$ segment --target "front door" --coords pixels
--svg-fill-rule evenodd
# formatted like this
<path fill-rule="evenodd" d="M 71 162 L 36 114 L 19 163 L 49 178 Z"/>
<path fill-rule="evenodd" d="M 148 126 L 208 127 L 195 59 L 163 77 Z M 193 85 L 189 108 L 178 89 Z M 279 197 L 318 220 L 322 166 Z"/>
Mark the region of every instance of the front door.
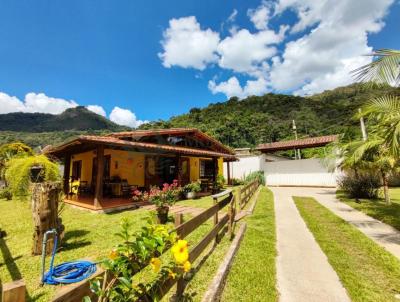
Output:
<path fill-rule="evenodd" d="M 181 185 L 183 186 L 189 183 L 190 181 L 190 163 L 189 158 L 182 157 L 180 163 L 180 174 Z"/>

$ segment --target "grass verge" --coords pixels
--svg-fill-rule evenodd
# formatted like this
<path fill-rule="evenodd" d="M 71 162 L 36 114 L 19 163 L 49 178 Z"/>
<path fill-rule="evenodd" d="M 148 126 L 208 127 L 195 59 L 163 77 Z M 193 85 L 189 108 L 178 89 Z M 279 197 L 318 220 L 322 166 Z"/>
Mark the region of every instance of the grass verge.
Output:
<path fill-rule="evenodd" d="M 400 293 L 400 263 L 398 259 L 363 234 L 354 227 L 337 216 L 317 202 L 315 199 L 308 197 L 293 197 L 301 215 L 334 269 L 337 273 L 342 283 L 346 289 L 352 301 L 361 302 L 376 301 L 399 301 L 394 295 Z"/>
<path fill-rule="evenodd" d="M 272 192 L 265 188 L 262 188 L 259 195 L 257 204 L 253 215 L 246 217 L 247 226 L 247 230 L 228 276 L 226 286 L 223 293 L 222 301 L 245 301 L 254 302 L 258 301 L 267 302 L 277 301 L 278 294 L 276 287 L 276 268 L 275 264 L 276 252 L 276 238 L 274 208 L 273 197 Z"/>
<path fill-rule="evenodd" d="M 392 204 L 390 205 L 386 205 L 383 199 L 370 200 L 368 199 L 361 199 L 357 203 L 355 199 L 349 198 L 346 195 L 343 191 L 337 191 L 337 198 L 354 208 L 372 217 L 392 226 L 400 231 L 400 188 L 390 188 L 390 193 Z"/>

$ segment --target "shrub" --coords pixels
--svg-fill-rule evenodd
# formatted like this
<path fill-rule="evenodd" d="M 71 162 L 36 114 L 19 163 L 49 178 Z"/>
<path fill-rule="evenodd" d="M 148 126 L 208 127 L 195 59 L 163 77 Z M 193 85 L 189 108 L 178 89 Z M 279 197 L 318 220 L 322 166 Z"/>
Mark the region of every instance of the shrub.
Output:
<path fill-rule="evenodd" d="M 263 171 L 255 171 L 253 172 L 252 172 L 245 177 L 245 183 L 249 183 L 255 180 L 258 180 L 260 185 L 265 185 L 265 176 Z"/>
<path fill-rule="evenodd" d="M 219 190 L 223 189 L 223 188 L 225 184 L 225 179 L 223 175 L 218 175 L 216 178 L 216 180 L 214 184 L 214 188 L 217 190 Z"/>
<path fill-rule="evenodd" d="M 29 188 L 31 181 L 31 168 L 34 166 L 41 166 L 42 169 L 37 177 L 42 179 L 45 181 L 56 181 L 60 180 L 60 174 L 58 164 L 51 161 L 44 155 L 38 155 L 36 156 L 31 156 L 19 158 L 12 158 L 7 164 L 5 176 L 7 182 L 10 190 L 13 195 L 18 196 L 25 196 L 29 194 Z"/>
<path fill-rule="evenodd" d="M 244 183 L 244 181 L 240 179 L 236 178 L 232 178 L 231 183 L 233 183 L 231 184 L 235 186 L 238 185 L 243 185 Z"/>
<path fill-rule="evenodd" d="M 340 188 L 348 194 L 350 198 L 363 198 L 374 199 L 378 198 L 379 190 L 381 186 L 380 178 L 377 175 L 369 173 L 363 173 L 356 175 L 353 173 L 348 173 L 340 179 L 338 183 Z"/>
<path fill-rule="evenodd" d="M 9 188 L 4 188 L 0 190 L 0 199 L 2 199 L 11 200 L 12 198 L 12 194 Z"/>
<path fill-rule="evenodd" d="M 201 186 L 200 181 L 195 181 L 193 182 L 192 182 L 184 186 L 184 192 L 193 192 L 197 193 L 201 191 Z"/>

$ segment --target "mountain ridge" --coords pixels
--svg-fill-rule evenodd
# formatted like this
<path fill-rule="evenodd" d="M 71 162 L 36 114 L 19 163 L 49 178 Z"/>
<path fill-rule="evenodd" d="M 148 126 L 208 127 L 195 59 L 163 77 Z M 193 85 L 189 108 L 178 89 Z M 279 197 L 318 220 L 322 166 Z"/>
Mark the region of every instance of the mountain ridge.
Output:
<path fill-rule="evenodd" d="M 386 87 L 369 87 L 358 84 L 353 84 L 348 86 L 340 87 L 307 97 L 269 93 L 262 96 L 251 96 L 241 100 L 235 97 L 223 102 L 212 103 L 202 108 L 195 107 L 185 114 L 174 116 L 167 120 L 154 121 L 141 125 L 139 129 L 182 127 L 196 128 L 211 135 L 225 144 L 233 148 L 244 147 L 254 147 L 260 143 L 265 143 L 289 139 L 293 139 L 292 120 L 296 121 L 298 136 L 303 137 L 345 133 L 353 137 L 360 136 L 358 121 L 353 118 L 355 111 L 371 98 L 387 94 L 400 95 L 400 88 Z M 33 147 L 59 144 L 83 134 L 99 135 L 112 132 L 129 130 L 130 128 L 118 125 L 101 116 L 94 113 L 83 107 L 75 107 L 67 110 L 59 115 L 52 115 L 40 113 L 18 113 L 0 114 L 0 144 L 15 141 L 22 141 Z"/>

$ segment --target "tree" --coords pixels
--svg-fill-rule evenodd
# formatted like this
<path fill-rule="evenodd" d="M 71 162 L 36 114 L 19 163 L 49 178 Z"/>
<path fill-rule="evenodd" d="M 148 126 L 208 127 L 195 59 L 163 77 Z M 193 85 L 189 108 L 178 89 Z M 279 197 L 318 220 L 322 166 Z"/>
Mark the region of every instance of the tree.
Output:
<path fill-rule="evenodd" d="M 26 156 L 33 155 L 33 152 L 31 148 L 23 143 L 19 142 L 14 142 L 16 143 L 12 143 L 1 145 L 0 148 L 0 179 L 4 179 L 5 175 L 5 172 L 7 164 L 12 158 L 17 157 L 21 157 Z"/>
<path fill-rule="evenodd" d="M 390 151 L 383 138 L 378 136 L 376 133 L 372 132 L 366 141 L 360 140 L 354 141 L 343 145 L 342 148 L 343 160 L 340 165 L 344 170 L 351 169 L 354 171 L 356 178 L 360 171 L 374 172 L 378 172 L 381 177 L 384 190 L 385 203 L 389 205 L 391 203 L 390 199 L 389 190 L 388 178 L 390 174 L 398 169 L 399 163 L 398 157 L 394 156 Z"/>

